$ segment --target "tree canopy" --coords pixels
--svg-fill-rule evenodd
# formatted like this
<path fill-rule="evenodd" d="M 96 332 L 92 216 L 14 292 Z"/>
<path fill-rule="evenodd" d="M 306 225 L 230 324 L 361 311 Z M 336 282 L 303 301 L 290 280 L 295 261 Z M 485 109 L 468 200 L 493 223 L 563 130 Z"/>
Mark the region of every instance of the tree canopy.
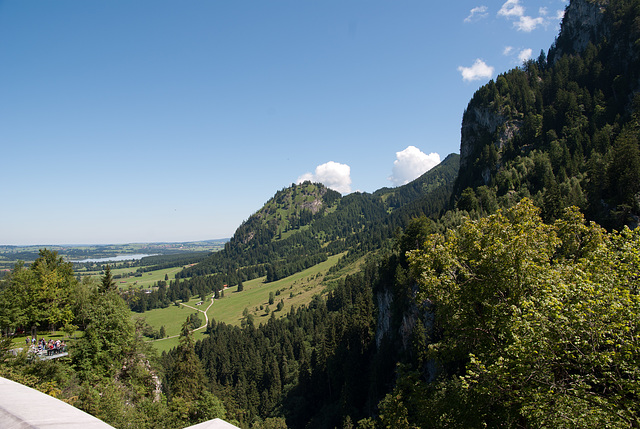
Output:
<path fill-rule="evenodd" d="M 422 406 L 427 410 L 436 404 L 441 407 L 460 396 L 473 397 L 475 418 L 486 423 L 501 421 L 507 427 L 524 422 L 528 425 L 546 427 L 629 427 L 640 423 L 640 363 L 638 273 L 640 269 L 640 229 L 608 233 L 594 223 L 587 223 L 577 209 L 571 207 L 552 225 L 544 224 L 537 208 L 527 199 L 512 208 L 476 221 L 468 220 L 448 234 L 431 234 L 420 250 L 411 251 L 411 265 L 420 286 L 419 302 L 429 302 L 435 313 L 434 340 L 429 346 L 429 356 L 438 366 L 433 377 L 446 380 L 445 387 L 431 389 Z M 435 400 L 438 395 L 449 397 L 450 401 Z M 454 415 L 442 409 L 440 415 Z"/>
<path fill-rule="evenodd" d="M 17 264 L 12 272 L 1 284 L 0 295 L 0 325 L 7 328 L 25 327 L 34 329 L 50 327 L 55 328 L 63 327 L 71 323 L 75 319 L 71 308 L 74 301 L 73 293 L 76 283 L 71 263 L 64 262 L 57 252 L 41 248 L 38 258 L 27 268 L 21 263 Z"/>

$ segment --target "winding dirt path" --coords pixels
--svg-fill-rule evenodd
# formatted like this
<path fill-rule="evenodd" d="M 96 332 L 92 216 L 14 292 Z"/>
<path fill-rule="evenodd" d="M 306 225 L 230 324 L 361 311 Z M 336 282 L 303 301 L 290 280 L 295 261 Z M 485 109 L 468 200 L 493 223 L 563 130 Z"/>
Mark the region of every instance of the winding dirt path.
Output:
<path fill-rule="evenodd" d="M 210 308 L 213 304 L 214 303 L 214 299 L 215 298 L 211 297 L 211 301 L 207 308 L 204 310 L 199 309 L 189 305 L 182 303 L 179 304 L 186 307 L 200 312 L 204 314 L 205 318 L 205 323 L 201 326 L 197 328 L 192 331 L 193 332 L 203 329 L 207 326 L 209 321 L 207 313 Z M 151 342 L 160 341 L 179 337 L 181 335 L 179 334 L 175 335 L 174 335 L 154 340 L 149 341 Z"/>

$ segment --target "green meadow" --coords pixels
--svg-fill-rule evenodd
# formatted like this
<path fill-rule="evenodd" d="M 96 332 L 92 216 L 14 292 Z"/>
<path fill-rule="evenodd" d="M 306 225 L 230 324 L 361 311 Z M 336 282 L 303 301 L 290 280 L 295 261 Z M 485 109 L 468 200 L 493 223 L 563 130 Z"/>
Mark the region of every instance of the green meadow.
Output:
<path fill-rule="evenodd" d="M 119 268 L 111 268 L 112 276 L 122 276 L 119 278 L 113 278 L 120 290 L 126 291 L 131 287 L 134 289 L 149 289 L 154 286 L 155 286 L 158 281 L 164 281 L 166 276 L 169 281 L 175 280 L 176 273 L 182 270 L 182 266 L 178 267 L 174 267 L 156 270 L 143 273 L 136 273 L 136 268 L 127 267 Z M 102 271 L 85 271 L 84 275 L 93 277 L 98 280 L 102 277 Z M 136 276 L 136 274 L 141 274 L 141 276 Z"/>
<path fill-rule="evenodd" d="M 201 301 L 196 297 L 188 302 L 177 305 L 170 305 L 168 308 L 151 310 L 144 313 L 131 313 L 134 319 L 140 318 L 144 319 L 146 323 L 157 329 L 164 325 L 167 337 L 179 335 L 182 325 L 189 315 L 197 312 L 204 323 L 205 319 L 204 313 L 197 310 L 205 310 L 211 302 L 210 297 L 199 306 L 195 305 Z M 207 314 L 210 318 L 212 307 Z"/>
<path fill-rule="evenodd" d="M 184 268 L 180 266 L 141 273 L 142 276 L 135 277 L 136 272 L 129 268 L 120 268 L 112 269 L 111 271 L 113 276 L 120 274 L 123 278 L 114 279 L 119 288 L 126 290 L 131 286 L 135 289 L 148 289 L 156 285 L 157 281 L 165 281 L 165 274 L 168 278 L 168 281 L 175 280 L 175 274 Z"/>
<path fill-rule="evenodd" d="M 244 289 L 241 293 L 237 291 L 237 285 L 224 290 L 224 296 L 214 302 L 207 312 L 209 320 L 213 319 L 218 323 L 224 323 L 234 325 L 240 325 L 245 309 L 254 316 L 254 323 L 259 324 L 267 321 L 273 312 L 276 318 L 286 315 L 291 308 L 308 304 L 313 296 L 322 292 L 324 288 L 322 281 L 328 270 L 337 262 L 341 255 L 330 256 L 326 261 L 308 269 L 281 280 L 269 283 L 264 283 L 264 277 L 244 282 Z M 150 310 L 144 313 L 132 313 L 133 317 L 142 317 L 150 325 L 156 329 L 164 326 L 168 338 L 152 341 L 153 346 L 160 352 L 165 351 L 177 346 L 182 325 L 189 315 L 197 311 L 184 305 L 172 305 L 166 308 Z M 194 305 L 201 300 L 197 297 L 190 300 L 186 305 L 204 311 L 209 305 L 212 296 L 208 296 L 201 306 Z M 196 340 L 204 338 L 204 328 L 193 332 Z M 277 305 L 282 299 L 283 305 L 282 310 L 276 311 Z M 269 305 L 270 292 L 274 294 L 274 303 Z M 201 311 L 200 316 L 204 324 L 205 316 Z"/>

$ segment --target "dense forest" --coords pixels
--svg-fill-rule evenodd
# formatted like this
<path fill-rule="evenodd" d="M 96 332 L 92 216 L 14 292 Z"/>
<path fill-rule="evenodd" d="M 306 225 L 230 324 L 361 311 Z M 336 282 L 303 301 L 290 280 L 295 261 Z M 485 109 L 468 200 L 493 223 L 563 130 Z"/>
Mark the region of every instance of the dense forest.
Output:
<path fill-rule="evenodd" d="M 636 225 L 640 209 L 638 194 L 640 190 L 640 154 L 637 142 L 639 130 L 640 100 L 636 94 L 640 77 L 640 25 L 638 3 L 631 1 L 599 2 L 587 2 L 585 7 L 594 8 L 599 20 L 592 28 L 581 28 L 581 18 L 568 8 L 561 33 L 547 55 L 543 51 L 537 60 L 529 60 L 521 67 L 503 74 L 477 91 L 464 114 L 461 150 L 463 167 L 457 179 L 454 197 L 458 208 L 469 211 L 492 212 L 499 205 L 508 205 L 524 197 L 531 197 L 542 210 L 545 220 L 550 221 L 558 217 L 564 207 L 574 205 L 581 208 L 589 217 L 607 228 L 619 228 L 626 224 Z M 592 33 L 585 46 L 574 46 L 575 31 Z M 483 123 L 479 118 L 485 114 L 492 119 Z"/>
<path fill-rule="evenodd" d="M 180 427 L 219 416 L 243 428 L 338 428 L 543 427 L 627 428 L 640 426 L 640 228 L 640 0 L 571 0 L 559 36 L 549 51 L 488 83 L 476 92 L 463 115 L 460 155 L 450 155 L 440 165 L 406 186 L 344 196 L 319 184 L 307 182 L 282 189 L 242 225 L 224 249 L 203 258 L 148 294 L 119 295 L 107 269 L 99 285 L 76 279 L 71 268 L 53 252 L 43 251 L 31 266 L 18 266 L 0 285 L 0 325 L 6 328 L 55 326 L 66 330 L 83 329 L 67 362 L 27 361 L 26 354 L 0 360 L 3 375 L 60 397 L 118 427 Z M 210 320 L 203 340 L 194 342 L 186 319 L 178 347 L 157 357 L 140 338 L 143 327 L 130 321 L 129 309 L 140 312 L 261 276 L 271 282 L 341 253 L 336 271 L 358 260 L 361 268 L 354 274 L 342 275 L 308 303 L 278 319 L 273 313 L 263 324 L 247 313 L 238 327 Z M 597 18 L 586 22 L 581 12 Z"/>

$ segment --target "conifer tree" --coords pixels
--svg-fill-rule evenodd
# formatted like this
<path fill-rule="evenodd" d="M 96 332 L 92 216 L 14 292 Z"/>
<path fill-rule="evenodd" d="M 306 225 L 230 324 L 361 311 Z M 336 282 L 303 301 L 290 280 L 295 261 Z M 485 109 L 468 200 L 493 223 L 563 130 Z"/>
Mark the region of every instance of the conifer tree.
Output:
<path fill-rule="evenodd" d="M 181 397 L 189 401 L 193 401 L 200 397 L 201 392 L 206 389 L 204 372 L 200 361 L 196 355 L 194 349 L 194 342 L 191 330 L 191 319 L 189 318 L 183 323 L 180 337 L 179 344 L 176 350 L 174 362 L 168 373 L 168 381 L 171 398 Z"/>
<path fill-rule="evenodd" d="M 203 367 L 195 352 L 194 343 L 189 318 L 183 324 L 179 343 L 167 372 L 168 386 L 171 402 L 170 407 L 176 417 L 191 424 L 215 418 L 225 418 L 226 411 L 222 402 L 208 390 Z"/>
<path fill-rule="evenodd" d="M 117 291 L 117 287 L 115 281 L 114 281 L 111 273 L 110 266 L 107 264 L 104 271 L 104 274 L 101 279 L 101 283 L 99 291 L 102 294 L 113 291 Z"/>

